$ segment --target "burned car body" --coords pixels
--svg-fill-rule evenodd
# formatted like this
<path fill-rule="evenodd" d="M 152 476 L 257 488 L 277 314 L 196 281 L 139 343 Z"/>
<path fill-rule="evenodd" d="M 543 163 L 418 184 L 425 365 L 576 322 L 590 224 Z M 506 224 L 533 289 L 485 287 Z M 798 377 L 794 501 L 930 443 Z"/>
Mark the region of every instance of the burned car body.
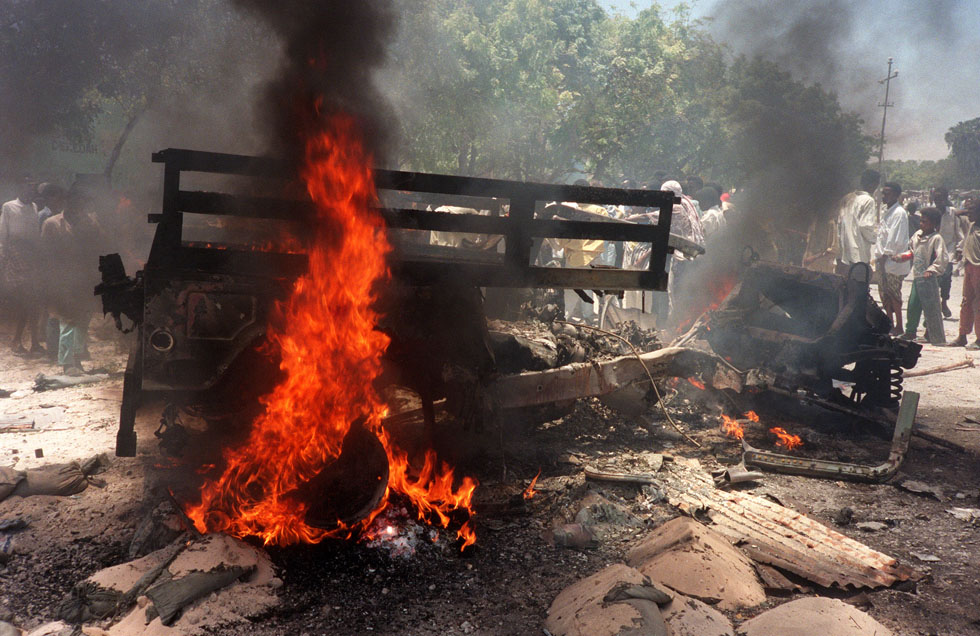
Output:
<path fill-rule="evenodd" d="M 922 348 L 919 344 L 889 336 L 891 322 L 870 295 L 870 268 L 865 264 L 854 264 L 847 277 L 767 262 L 750 263 L 729 294 L 708 317 L 704 334 L 714 351 L 741 369 L 764 369 L 772 374 L 776 387 L 794 391 L 802 390 L 824 399 L 866 407 L 897 408 L 901 399 L 903 370 L 915 366 Z M 843 384 L 851 387 L 849 394 L 844 395 Z"/>
<path fill-rule="evenodd" d="M 152 160 L 164 164 L 162 213 L 149 215 L 149 222 L 157 224 L 150 253 L 143 270 L 128 278 L 117 254 L 101 257 L 102 284 L 95 291 L 102 296 L 104 310 L 118 320 L 128 316 L 138 333 L 126 369 L 116 453 L 128 457 L 136 452 L 135 413 L 145 393 L 155 393 L 186 401 L 207 402 L 228 378 L 254 375 L 252 355 L 262 342 L 276 300 L 287 298 L 293 281 L 305 271 L 307 261 L 301 249 L 270 242 L 245 244 L 195 240 L 187 234 L 187 218 L 217 218 L 216 226 L 225 230 L 234 219 L 291 223 L 301 228 L 315 217 L 309 200 L 295 193 L 293 173 L 285 163 L 273 159 L 175 149 L 155 153 Z M 609 290 L 666 290 L 665 260 L 676 240 L 669 233 L 674 194 L 667 192 L 564 186 L 381 170 L 374 172 L 377 189 L 395 194 L 380 206 L 394 251 L 389 262 L 394 282 L 415 288 L 540 287 Z M 570 238 L 649 243 L 654 254 L 645 270 L 540 267 L 536 263 L 536 252 L 544 238 Z M 657 225 L 558 219 L 543 211 L 553 200 L 658 208 L 661 216 Z M 503 237 L 495 250 L 453 250 L 428 243 L 429 231 Z M 182 179 L 195 173 L 249 181 L 220 191 L 182 189 Z M 431 210 L 459 200 L 495 200 L 496 215 L 451 214 Z M 441 322 L 405 317 L 420 333 Z M 251 186 L 251 182 L 274 183 L 273 194 Z M 467 335 L 477 340 L 486 329 L 483 324 Z M 400 350 L 397 329 L 392 335 L 392 351 Z M 390 316 L 387 322 L 398 326 L 401 316 Z"/>

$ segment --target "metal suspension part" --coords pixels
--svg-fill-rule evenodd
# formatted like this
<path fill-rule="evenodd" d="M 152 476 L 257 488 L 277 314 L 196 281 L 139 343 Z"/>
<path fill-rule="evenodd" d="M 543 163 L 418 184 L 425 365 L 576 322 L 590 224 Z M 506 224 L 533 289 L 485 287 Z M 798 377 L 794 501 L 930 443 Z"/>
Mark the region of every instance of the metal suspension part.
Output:
<path fill-rule="evenodd" d="M 890 369 L 890 396 L 897 404 L 901 399 L 903 390 L 904 374 L 904 369 L 900 366 L 898 360 L 892 362 Z"/>

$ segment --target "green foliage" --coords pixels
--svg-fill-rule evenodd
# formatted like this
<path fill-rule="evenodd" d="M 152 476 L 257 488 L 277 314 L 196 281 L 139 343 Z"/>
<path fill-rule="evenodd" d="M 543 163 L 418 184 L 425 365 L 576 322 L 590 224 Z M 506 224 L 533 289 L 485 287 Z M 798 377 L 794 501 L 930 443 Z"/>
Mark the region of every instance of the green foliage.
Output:
<path fill-rule="evenodd" d="M 951 156 L 954 160 L 957 171 L 957 178 L 963 181 L 963 187 L 974 188 L 980 186 L 980 117 L 967 121 L 961 122 L 951 128 L 945 135 L 945 140 L 951 150 Z"/>
<path fill-rule="evenodd" d="M 10 149 L 0 159 L 0 173 L 13 174 L 29 162 L 33 146 L 41 139 L 59 138 L 74 145 L 91 146 L 101 134 L 109 138 L 98 145 L 112 148 L 123 136 L 127 125 L 150 107 L 176 102 L 193 94 L 214 90 L 219 83 L 237 81 L 234 66 L 274 48 L 272 40 L 257 31 L 223 0 L 91 0 L 66 4 L 60 0 L 11 0 L 0 4 L 0 136 Z M 97 126 L 105 126 L 112 120 L 112 130 L 95 131 Z"/>
<path fill-rule="evenodd" d="M 887 160 L 883 161 L 883 171 L 888 180 L 896 181 L 902 185 L 904 190 L 928 190 L 936 186 L 944 186 L 949 189 L 970 188 L 969 184 L 961 177 L 953 159 L 948 158 L 937 161 Z"/>
<path fill-rule="evenodd" d="M 805 86 L 770 64 L 754 60 L 729 60 L 723 48 L 683 10 L 667 14 L 655 5 L 630 18 L 609 15 L 593 0 L 392 0 L 400 17 L 400 35 L 390 48 L 390 63 L 378 80 L 394 103 L 402 140 L 391 160 L 408 169 L 554 182 L 579 168 L 614 184 L 622 175 L 645 183 L 659 170 L 677 176 L 694 173 L 732 187 L 764 174 L 801 175 L 806 196 L 816 200 L 849 186 L 867 158 L 868 141 L 856 116 L 841 111 L 835 96 L 816 86 Z M 109 167 L 120 157 L 129 132 L 144 112 L 172 113 L 177 126 L 189 130 L 182 106 L 241 89 L 242 74 L 258 68 L 257 60 L 277 58 L 275 39 L 235 12 L 225 0 L 89 0 L 66 11 L 59 0 L 13 0 L 0 4 L 0 89 L 0 135 L 14 148 L 48 134 L 83 142 L 98 140 Z M 819 178 L 807 177 L 822 165 L 833 168 Z M 8 152 L 2 161 L 14 162 L 20 158 Z M 117 174 L 128 175 L 129 166 L 121 164 Z"/>
<path fill-rule="evenodd" d="M 678 175 L 694 173 L 732 185 L 771 168 L 791 170 L 830 165 L 828 177 L 806 191 L 828 199 L 849 185 L 866 160 L 871 146 L 856 116 L 842 112 L 835 96 L 817 87 L 806 87 L 768 63 L 741 59 L 727 64 L 724 51 L 697 22 L 691 22 L 683 11 L 667 18 L 656 5 L 631 18 L 607 15 L 593 0 L 438 0 L 421 6 L 402 0 L 404 23 L 392 56 L 398 66 L 388 76 L 401 121 L 404 142 L 399 164 L 413 169 L 549 181 L 580 168 L 613 184 L 623 175 L 644 183 L 658 171 Z"/>

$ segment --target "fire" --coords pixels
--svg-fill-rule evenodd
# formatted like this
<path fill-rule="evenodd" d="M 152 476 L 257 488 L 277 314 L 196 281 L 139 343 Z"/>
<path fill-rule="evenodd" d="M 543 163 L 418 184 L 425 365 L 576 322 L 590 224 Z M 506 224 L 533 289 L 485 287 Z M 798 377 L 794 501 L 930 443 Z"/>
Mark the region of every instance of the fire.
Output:
<path fill-rule="evenodd" d="M 753 422 L 758 423 L 760 419 L 757 413 L 753 411 L 748 412 L 744 413 L 744 417 L 749 420 Z"/>
<path fill-rule="evenodd" d="M 690 384 L 702 391 L 706 389 L 706 387 L 704 383 L 693 377 L 690 377 L 686 379 Z"/>
<path fill-rule="evenodd" d="M 325 131 L 307 139 L 301 175 L 319 216 L 307 251 L 308 272 L 296 280 L 288 301 L 278 304 L 268 334 L 270 344 L 281 352 L 282 382 L 261 400 L 265 411 L 256 418 L 245 444 L 225 451 L 223 475 L 203 485 L 200 504 L 189 505 L 186 512 L 201 532 L 226 532 L 238 537 L 257 536 L 266 544 L 317 543 L 329 535 L 349 534 L 367 527 L 387 504 L 390 491 L 404 493 L 417 508 L 419 517 L 448 528 L 451 512 L 461 508 L 468 518 L 459 532 L 464 547 L 476 541 L 469 519 L 476 481 L 466 477 L 455 491 L 453 471 L 428 453 L 418 477 L 411 477 L 407 455 L 395 447 L 380 426 L 386 409 L 373 388 L 389 338 L 375 328 L 379 317 L 374 307 L 378 282 L 388 280 L 386 256 L 390 250 L 381 217 L 372 207 L 376 199 L 371 156 L 364 148 L 354 119 L 339 113 L 329 117 Z M 292 494 L 338 456 L 351 423 L 361 419 L 379 437 L 387 453 L 390 473 L 388 489 L 377 509 L 353 529 L 326 530 L 309 526 L 304 521 L 307 505 Z"/>
<path fill-rule="evenodd" d="M 538 479 L 541 473 L 540 467 L 539 470 L 528 486 L 523 493 L 523 497 L 525 500 L 529 500 L 533 498 L 537 493 L 535 486 Z"/>
<path fill-rule="evenodd" d="M 743 439 L 744 435 L 744 431 L 742 425 L 737 420 L 722 413 L 722 431 L 727 435 L 739 439 Z"/>
<path fill-rule="evenodd" d="M 803 445 L 799 436 L 789 434 L 785 429 L 778 427 L 769 428 L 769 432 L 775 434 L 778 438 L 776 445 L 784 447 L 788 450 L 793 450 Z"/>

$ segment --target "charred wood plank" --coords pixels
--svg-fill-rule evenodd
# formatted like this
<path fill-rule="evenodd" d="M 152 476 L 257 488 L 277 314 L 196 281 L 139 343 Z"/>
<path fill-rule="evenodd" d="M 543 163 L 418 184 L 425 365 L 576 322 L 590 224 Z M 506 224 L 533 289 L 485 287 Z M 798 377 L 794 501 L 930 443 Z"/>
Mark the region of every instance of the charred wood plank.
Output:
<path fill-rule="evenodd" d="M 560 368 L 501 377 L 489 389 L 501 408 L 515 408 L 540 405 L 608 394 L 638 381 L 648 381 L 644 364 L 655 378 L 696 376 L 704 379 L 706 384 L 720 388 L 740 389 L 742 378 L 716 355 L 691 348 L 671 347 L 635 356 L 626 356 L 602 362 L 568 364 Z"/>

